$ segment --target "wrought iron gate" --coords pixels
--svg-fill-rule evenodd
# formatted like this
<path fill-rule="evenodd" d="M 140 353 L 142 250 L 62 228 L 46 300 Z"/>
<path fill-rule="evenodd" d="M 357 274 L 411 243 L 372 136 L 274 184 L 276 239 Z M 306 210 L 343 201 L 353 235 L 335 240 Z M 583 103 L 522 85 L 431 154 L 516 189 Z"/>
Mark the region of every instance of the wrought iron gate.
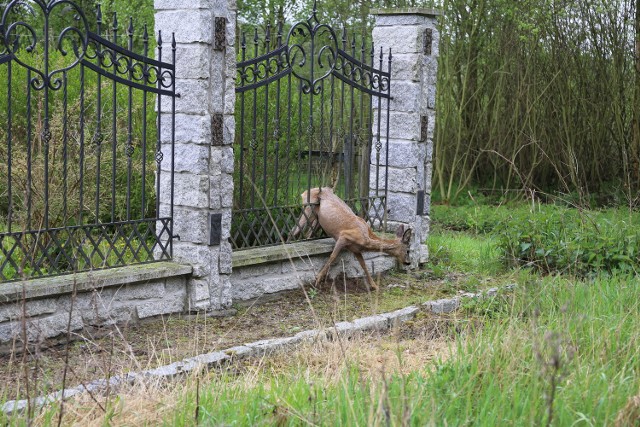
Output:
<path fill-rule="evenodd" d="M 338 35 L 331 26 L 319 22 L 315 4 L 311 17 L 290 27 L 285 35 L 285 25 L 280 22 L 274 32 L 269 26 L 261 36 L 256 29 L 252 35 L 242 34 L 240 42 L 240 60 L 237 64 L 237 91 L 234 193 L 231 239 L 233 248 L 238 249 L 276 244 L 293 240 L 290 234 L 302 212 L 301 194 L 310 188 L 329 186 L 374 227 L 383 228 L 386 224 L 386 211 L 388 124 L 382 129 L 383 115 L 389 115 L 391 54 L 376 49 L 363 38 L 350 37 L 344 30 Z M 302 232 L 296 239 L 322 237 L 320 229 L 314 233 Z"/>
<path fill-rule="evenodd" d="M 120 31 L 115 14 L 105 23 L 99 6 L 95 15 L 90 16 L 70 0 L 13 0 L 0 7 L 0 92 L 0 210 L 0 281 L 14 280 L 169 259 L 172 253 L 173 177 L 173 156 L 175 101 L 175 40 L 172 47 L 171 62 L 162 62 L 162 38 L 155 43 L 146 30 L 136 33 L 131 19 L 125 31 Z M 158 60 L 147 57 L 156 46 Z M 143 54 L 134 53 L 136 46 Z"/>

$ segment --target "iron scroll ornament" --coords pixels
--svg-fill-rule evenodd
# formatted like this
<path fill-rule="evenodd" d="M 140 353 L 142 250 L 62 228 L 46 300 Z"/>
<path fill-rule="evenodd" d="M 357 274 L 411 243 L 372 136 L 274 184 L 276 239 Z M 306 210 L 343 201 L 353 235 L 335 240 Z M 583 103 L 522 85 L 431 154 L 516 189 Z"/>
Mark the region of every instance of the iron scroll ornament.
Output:
<path fill-rule="evenodd" d="M 31 86 L 36 90 L 41 90 L 47 87 L 53 90 L 58 90 L 63 86 L 63 80 L 62 75 L 80 63 L 85 56 L 89 42 L 89 24 L 81 8 L 70 0 L 50 0 L 46 2 L 42 0 L 12 0 L 7 5 L 3 13 L 0 23 L 0 31 L 7 54 L 12 56 L 14 61 L 36 74 L 30 81 Z M 60 68 L 54 68 L 53 63 L 55 56 L 50 55 L 52 47 L 66 57 L 69 53 L 68 46 L 73 50 L 74 60 L 69 64 Z M 56 37 L 52 37 L 52 18 L 65 18 L 70 16 L 73 23 L 62 29 Z M 29 19 L 42 25 L 38 30 L 26 20 Z M 23 19 L 9 20 L 13 16 L 27 18 Z M 32 60 L 27 60 L 23 53 L 27 54 Z M 39 52 L 39 46 L 42 46 L 42 52 Z"/>
<path fill-rule="evenodd" d="M 291 72 L 301 80 L 302 90 L 305 94 L 311 93 L 317 96 L 322 90 L 321 81 L 334 72 L 338 58 L 338 40 L 333 29 L 328 24 L 320 24 L 317 18 L 317 10 L 315 3 L 312 15 L 308 20 L 297 23 L 290 29 L 287 39 L 286 59 Z M 316 75 L 316 67 L 323 71 Z M 322 47 L 317 48 L 318 44 Z"/>

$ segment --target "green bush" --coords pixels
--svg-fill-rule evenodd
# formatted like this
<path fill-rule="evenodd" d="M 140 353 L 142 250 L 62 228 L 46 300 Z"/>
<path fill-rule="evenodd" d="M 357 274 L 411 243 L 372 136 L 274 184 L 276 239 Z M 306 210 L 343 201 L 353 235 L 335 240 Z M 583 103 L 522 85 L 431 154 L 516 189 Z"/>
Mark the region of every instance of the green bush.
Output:
<path fill-rule="evenodd" d="M 494 231 L 498 238 L 498 246 L 502 252 L 505 262 L 512 266 L 527 266 L 544 273 L 568 273 L 583 276 L 602 271 L 607 272 L 637 272 L 640 268 L 640 213 L 624 213 L 614 210 L 586 211 L 548 206 L 542 206 L 534 211 L 517 210 L 501 221 Z"/>

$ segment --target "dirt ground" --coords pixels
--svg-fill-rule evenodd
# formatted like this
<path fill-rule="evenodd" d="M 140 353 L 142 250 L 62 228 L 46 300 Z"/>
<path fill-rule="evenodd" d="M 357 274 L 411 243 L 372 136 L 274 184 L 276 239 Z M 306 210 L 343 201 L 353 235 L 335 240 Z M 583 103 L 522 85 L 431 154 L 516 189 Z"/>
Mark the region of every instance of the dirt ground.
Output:
<path fill-rule="evenodd" d="M 69 345 L 60 345 L 46 349 L 34 348 L 29 352 L 0 358 L 0 401 L 40 395 L 61 389 L 66 370 L 66 387 L 76 386 L 97 379 L 152 368 L 197 355 L 263 339 L 290 336 L 303 330 L 328 326 L 334 323 L 393 310 L 454 294 L 465 287 L 465 276 L 451 275 L 441 278 L 430 277 L 429 272 L 389 274 L 379 279 L 380 291 L 371 294 L 361 281 L 338 282 L 319 289 L 308 287 L 306 293 L 301 290 L 255 301 L 245 306 L 234 306 L 235 315 L 227 317 L 206 317 L 202 315 L 188 315 L 163 317 L 133 325 L 85 332 Z M 410 322 L 398 331 L 405 340 L 419 335 L 440 338 L 448 329 L 445 323 L 424 321 Z"/>

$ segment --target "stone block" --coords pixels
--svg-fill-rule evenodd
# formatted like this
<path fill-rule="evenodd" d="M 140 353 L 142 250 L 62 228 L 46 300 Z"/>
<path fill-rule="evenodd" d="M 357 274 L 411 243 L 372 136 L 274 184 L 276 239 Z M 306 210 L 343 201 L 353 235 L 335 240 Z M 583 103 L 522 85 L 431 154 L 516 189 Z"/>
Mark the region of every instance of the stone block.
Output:
<path fill-rule="evenodd" d="M 232 287 L 229 275 L 223 274 L 211 277 L 210 288 L 211 300 L 211 309 L 218 310 L 228 308 L 232 302 Z"/>
<path fill-rule="evenodd" d="M 208 244 L 209 238 L 209 229 L 208 214 L 207 210 L 187 208 L 180 206 L 174 206 L 174 233 L 180 236 L 180 242 L 189 242 L 197 244 Z"/>
<path fill-rule="evenodd" d="M 401 140 L 421 141 L 421 123 L 420 114 L 417 112 L 410 113 L 394 111 L 391 111 L 389 115 L 389 138 Z M 381 130 L 381 140 L 383 144 L 386 139 L 386 130 L 387 124 L 386 111 L 384 111 L 380 118 Z M 377 110 L 374 110 L 373 134 L 375 136 L 378 131 L 377 123 L 378 121 L 378 115 Z"/>
<path fill-rule="evenodd" d="M 202 174 L 207 174 L 209 170 L 210 147 L 203 145 L 187 143 L 177 143 L 174 147 L 174 167 L 176 173 L 186 172 L 197 175 Z M 163 155 L 163 159 L 169 160 L 161 162 L 161 169 L 167 172 L 171 172 L 171 158 L 172 148 L 171 144 L 162 144 L 161 148 Z"/>
<path fill-rule="evenodd" d="M 69 325 L 69 315 L 70 314 L 64 312 L 37 319 L 31 319 L 27 321 L 27 341 L 33 342 L 56 337 L 66 333 L 70 325 L 71 332 L 77 331 L 83 328 L 84 324 L 81 316 L 74 313 L 71 317 L 71 321 Z M 22 332 L 22 326 L 21 322 L 12 322 L 3 326 L 0 329 L 0 342 L 10 342 L 15 338 L 19 338 Z"/>
<path fill-rule="evenodd" d="M 388 172 L 388 189 L 393 192 L 416 193 L 420 188 L 419 182 L 423 181 L 418 175 L 418 168 L 407 167 L 402 169 L 393 167 L 389 167 Z M 376 175 L 370 175 L 370 188 L 376 188 Z M 386 175 L 384 169 L 380 171 L 380 183 L 384 183 Z"/>
<path fill-rule="evenodd" d="M 460 298 L 452 298 L 450 299 L 443 299 L 432 301 L 427 302 L 423 304 L 426 309 L 434 313 L 438 314 L 445 313 L 449 313 L 455 311 L 460 305 Z"/>
<path fill-rule="evenodd" d="M 170 36 L 173 32 L 177 43 L 185 44 L 192 43 L 204 43 L 211 44 L 213 35 L 213 24 L 212 15 L 209 10 L 197 9 L 190 8 L 182 10 L 173 10 L 161 9 L 155 13 L 155 25 L 156 31 L 161 30 L 163 35 L 163 39 L 167 41 L 170 40 Z"/>
<path fill-rule="evenodd" d="M 423 163 L 426 156 L 426 144 L 413 141 L 390 139 L 388 143 L 389 145 L 389 155 L 387 164 L 391 167 L 396 168 L 416 168 Z M 384 143 L 381 151 L 386 153 L 386 145 Z"/>
<path fill-rule="evenodd" d="M 157 282 L 145 283 L 137 283 L 123 286 L 116 291 L 114 301 L 125 301 L 149 299 L 161 297 L 164 295 L 165 289 L 163 281 L 155 281 Z"/>
<path fill-rule="evenodd" d="M 279 274 L 282 269 L 280 262 L 274 262 L 276 263 L 271 263 L 255 265 L 251 266 L 235 268 L 233 272 L 233 276 L 239 280 L 242 280 L 255 278 L 259 278 L 266 275 Z"/>
<path fill-rule="evenodd" d="M 225 228 L 225 224 L 223 220 L 223 240 L 220 245 L 219 250 L 219 269 L 220 273 L 225 274 L 232 274 L 232 251 L 231 244 L 225 240 L 229 237 L 224 235 L 224 230 L 228 230 L 231 228 Z"/>
<path fill-rule="evenodd" d="M 183 143 L 190 143 L 210 146 L 211 142 L 211 115 L 207 114 L 192 114 L 176 113 L 175 120 L 175 138 L 176 144 Z M 162 117 L 162 131 L 161 140 L 163 144 L 170 144 L 172 140 L 171 130 L 171 115 L 163 112 Z"/>
<path fill-rule="evenodd" d="M 199 175 L 188 173 L 176 173 L 174 176 L 174 206 L 180 206 L 198 208 L 207 208 L 209 204 L 209 179 L 207 175 Z M 160 185 L 161 191 L 160 198 L 160 202 L 165 203 L 170 203 L 171 174 L 165 173 L 160 176 Z"/>
<path fill-rule="evenodd" d="M 175 103 L 176 113 L 205 115 L 211 112 L 209 101 L 210 100 L 209 91 L 209 81 L 201 79 L 182 79 L 178 78 L 176 81 L 176 92 L 180 94 L 180 97 L 175 99 Z M 161 97 L 161 111 L 164 113 L 170 113 L 172 110 L 172 98 L 167 96 Z"/>
<path fill-rule="evenodd" d="M 210 57 L 210 46 L 205 44 L 180 44 L 176 46 L 176 68 L 175 75 L 180 79 L 206 79 L 209 77 Z"/>
<path fill-rule="evenodd" d="M 19 320 L 26 316 L 26 318 L 51 314 L 55 313 L 58 309 L 56 299 L 49 299 L 35 300 L 31 300 L 24 302 L 24 308 L 22 303 L 18 304 L 6 304 L 0 305 L 0 322 L 6 322 L 10 320 Z"/>
<path fill-rule="evenodd" d="M 390 104 L 390 109 L 393 111 L 409 113 L 416 112 L 421 112 L 421 105 L 423 93 L 422 85 L 417 82 L 399 81 L 401 82 L 394 82 L 391 90 L 393 98 Z"/>
<path fill-rule="evenodd" d="M 154 6 L 155 10 L 166 10 L 189 9 L 209 9 L 218 1 L 214 0 L 154 0 Z"/>
<path fill-rule="evenodd" d="M 383 330 L 389 328 L 389 320 L 387 316 L 381 315 L 374 315 L 376 316 L 371 316 L 354 320 L 353 322 L 355 330 L 361 331 L 374 330 Z"/>
<path fill-rule="evenodd" d="M 391 49 L 393 55 L 400 54 L 404 54 L 419 53 L 423 52 L 423 32 L 425 27 L 421 26 L 414 26 L 394 25 L 392 26 L 376 26 L 373 30 L 373 41 L 375 46 L 383 46 L 385 50 Z"/>
<path fill-rule="evenodd" d="M 297 280 L 292 280 L 291 277 L 279 274 L 242 279 L 237 278 L 234 273 L 231 277 L 231 296 L 232 300 L 237 301 L 248 300 L 258 298 L 265 294 L 275 293 L 280 291 L 297 289 L 300 285 Z"/>
<path fill-rule="evenodd" d="M 190 279 L 187 286 L 188 292 L 188 305 L 187 310 L 191 312 L 201 311 L 210 308 L 210 298 L 211 298 L 209 286 L 209 280 L 205 279 Z"/>
<path fill-rule="evenodd" d="M 182 293 L 176 293 L 172 295 L 166 295 L 163 299 L 141 304 L 136 307 L 138 318 L 142 319 L 164 314 L 184 313 L 186 307 L 185 298 L 187 296 Z"/>
<path fill-rule="evenodd" d="M 392 91 L 395 83 L 404 80 L 416 82 L 419 82 L 423 76 L 423 66 L 422 55 L 413 53 L 405 54 L 397 54 L 393 51 L 393 57 L 391 65 L 392 87 Z"/>
<path fill-rule="evenodd" d="M 222 351 L 217 351 L 204 354 L 191 358 L 185 359 L 184 362 L 197 367 L 202 366 L 208 368 L 212 368 L 216 367 L 230 359 L 229 355 Z"/>
<path fill-rule="evenodd" d="M 252 343 L 245 344 L 246 347 L 253 349 L 256 355 L 268 354 L 276 352 L 285 350 L 301 342 L 302 338 L 295 336 L 290 337 L 270 339 L 257 341 Z"/>
<path fill-rule="evenodd" d="M 218 273 L 218 260 L 217 251 L 208 246 L 195 244 L 182 241 L 174 241 L 173 246 L 173 259 L 177 262 L 192 265 L 193 267 L 192 277 L 197 278 L 201 278 L 209 275 Z"/>
<path fill-rule="evenodd" d="M 417 207 L 417 199 L 415 195 L 411 194 L 395 192 L 389 192 L 389 197 L 387 205 L 389 212 L 388 220 L 406 223 L 412 223 L 415 219 Z"/>
<path fill-rule="evenodd" d="M 422 14 L 374 14 L 375 18 L 375 26 L 425 26 L 432 22 L 436 22 L 437 18 L 439 12 L 434 11 L 434 15 L 426 16 Z"/>
<path fill-rule="evenodd" d="M 220 167 L 221 173 L 229 174 L 233 174 L 235 168 L 234 161 L 235 161 L 233 148 L 229 147 L 222 147 L 217 150 L 222 153 L 221 154 Z"/>
<path fill-rule="evenodd" d="M 415 306 L 410 306 L 405 308 L 388 313 L 381 315 L 385 317 L 389 320 L 391 326 L 398 323 L 413 319 L 420 310 L 420 308 Z"/>
<path fill-rule="evenodd" d="M 232 358 L 241 358 L 250 357 L 255 355 L 256 351 L 255 349 L 244 345 L 240 345 L 223 350 L 224 353 Z"/>

